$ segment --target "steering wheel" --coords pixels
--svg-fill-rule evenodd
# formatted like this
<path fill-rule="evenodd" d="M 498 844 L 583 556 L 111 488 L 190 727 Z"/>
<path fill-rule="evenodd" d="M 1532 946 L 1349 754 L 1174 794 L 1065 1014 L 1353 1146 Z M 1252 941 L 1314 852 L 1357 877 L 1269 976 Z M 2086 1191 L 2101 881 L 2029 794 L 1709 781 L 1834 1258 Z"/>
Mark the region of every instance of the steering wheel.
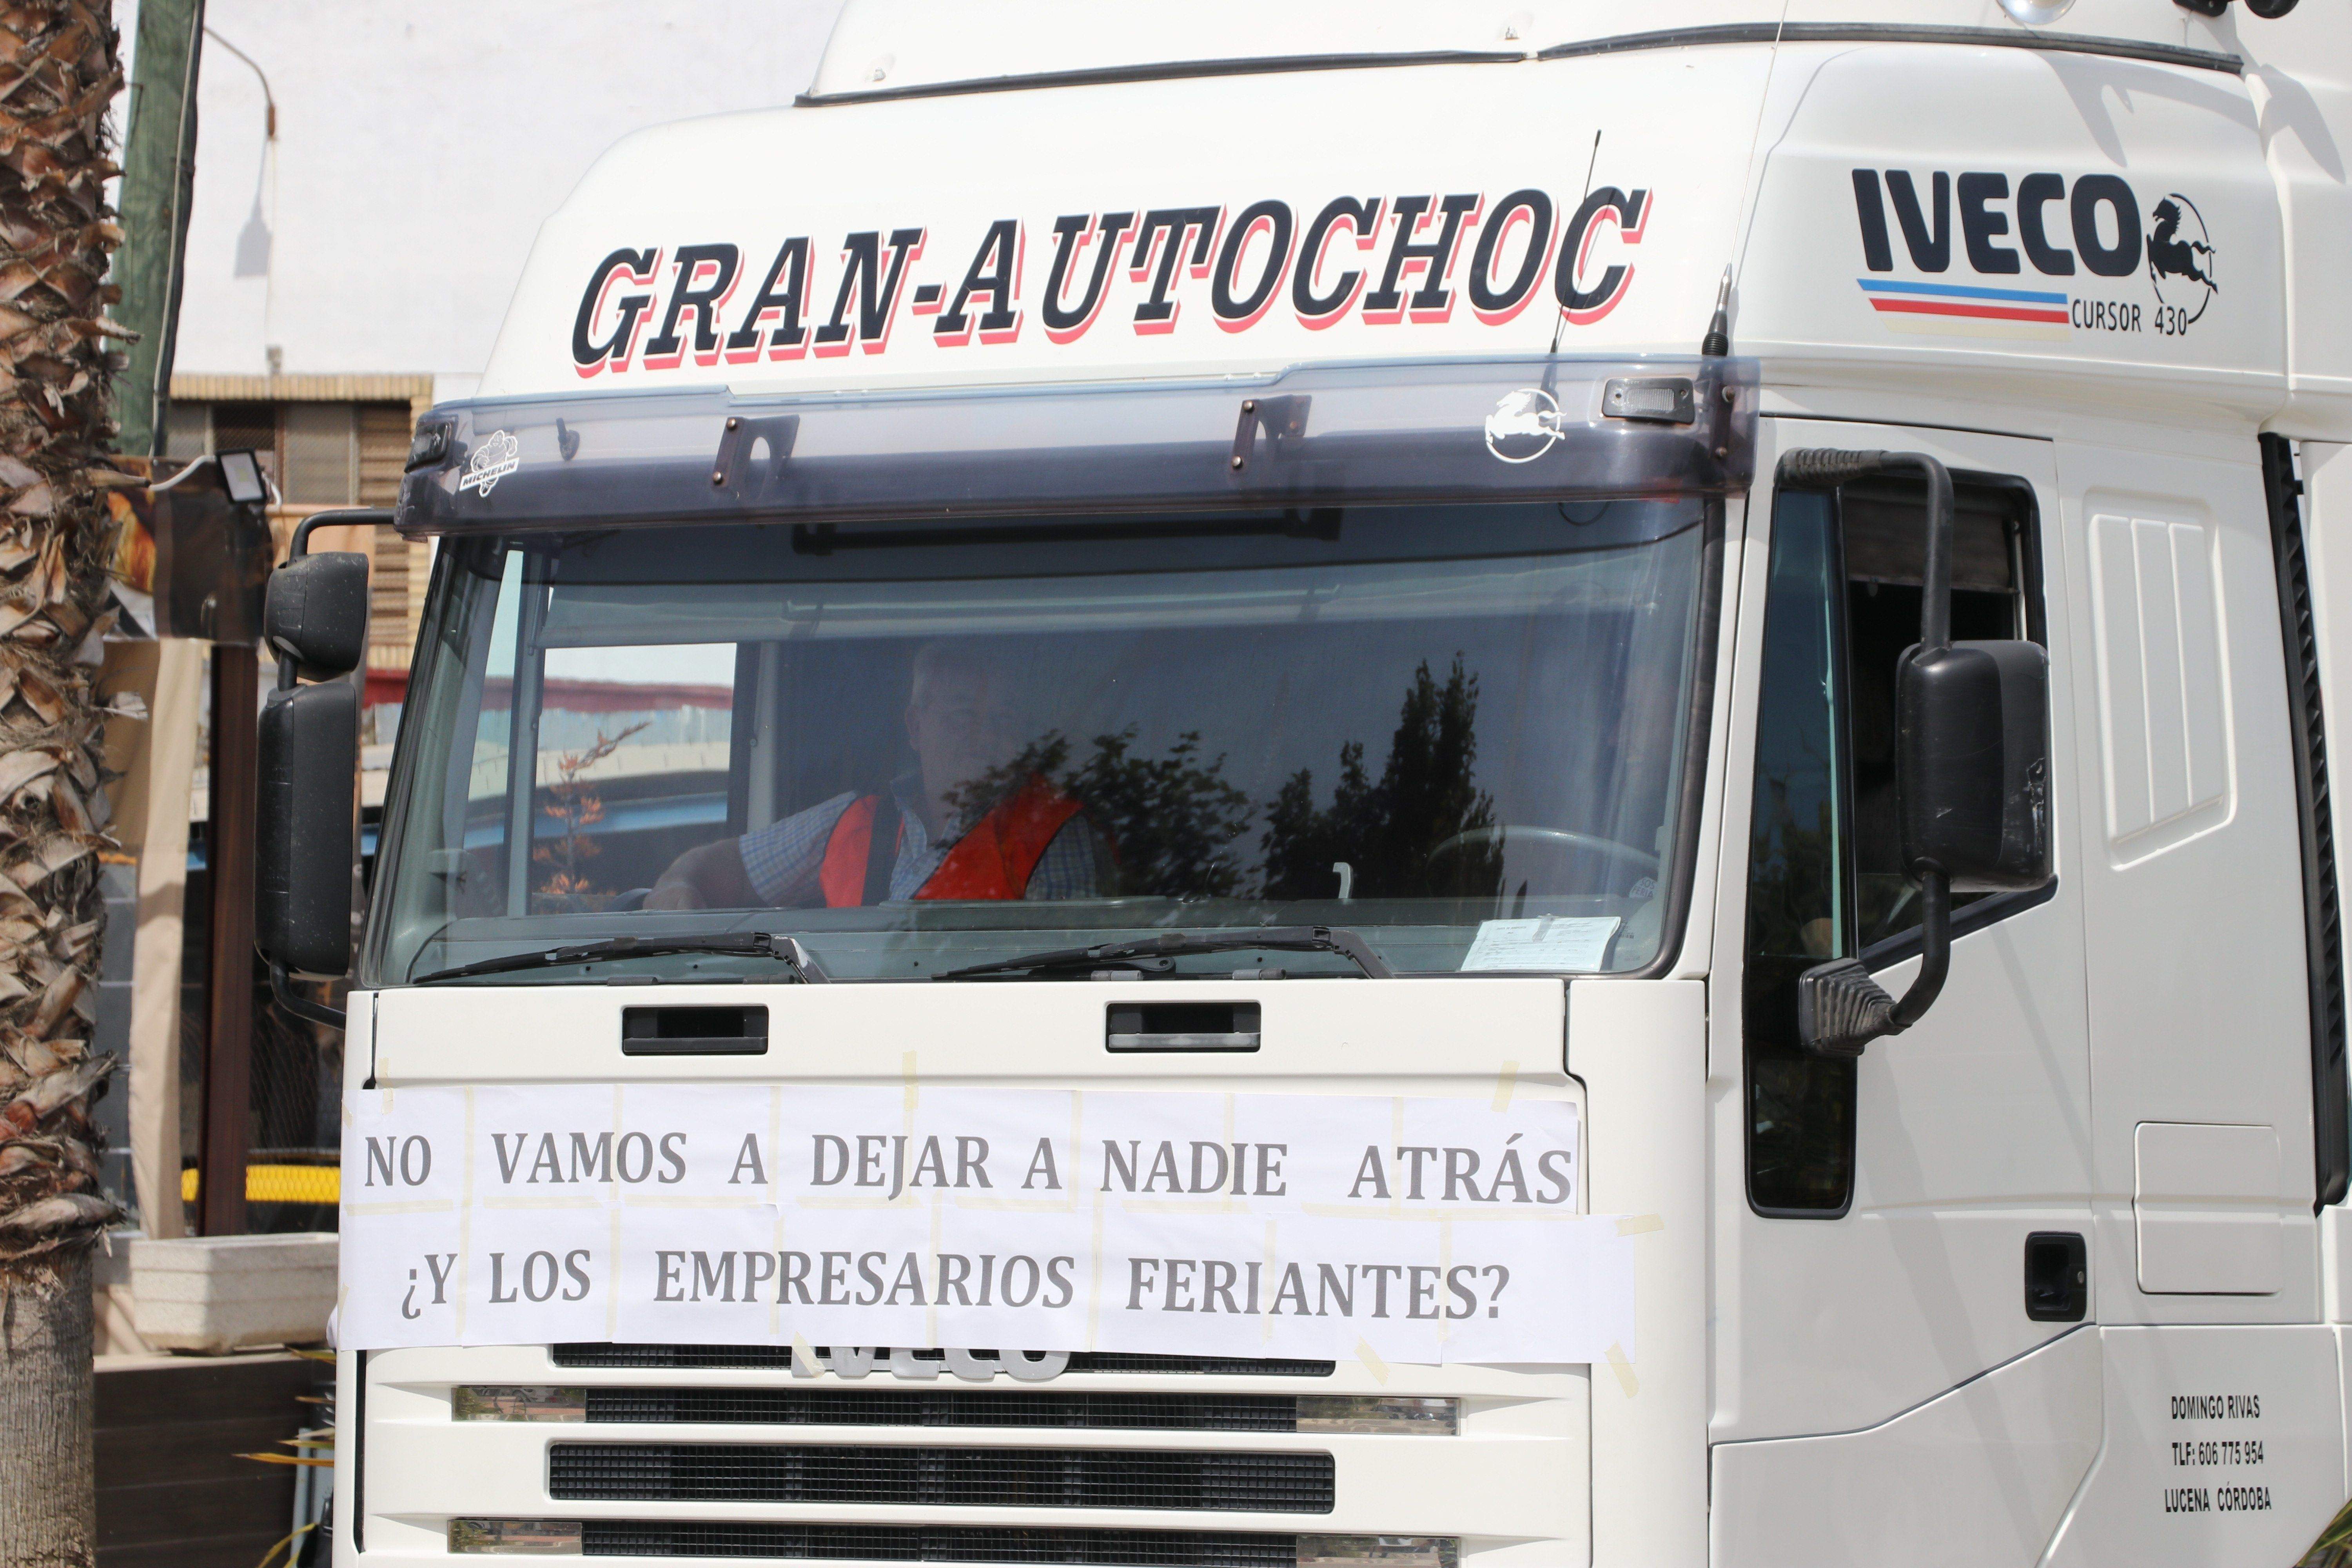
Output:
<path fill-rule="evenodd" d="M 1533 843 L 1595 853 L 1612 860 L 1628 862 L 1654 874 L 1662 864 L 1655 854 L 1616 840 L 1572 829 L 1521 825 L 1501 825 L 1461 832 L 1441 842 L 1428 855 L 1429 863 L 1453 851 L 1473 846 Z"/>

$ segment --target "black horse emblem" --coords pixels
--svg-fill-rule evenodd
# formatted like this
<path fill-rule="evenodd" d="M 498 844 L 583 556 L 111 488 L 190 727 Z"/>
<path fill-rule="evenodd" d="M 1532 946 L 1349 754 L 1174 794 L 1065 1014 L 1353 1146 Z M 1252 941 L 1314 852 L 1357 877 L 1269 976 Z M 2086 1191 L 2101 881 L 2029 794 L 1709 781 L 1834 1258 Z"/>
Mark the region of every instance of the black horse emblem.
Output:
<path fill-rule="evenodd" d="M 2205 239 L 2201 216 L 2181 197 L 2168 196 L 2158 203 L 2154 211 L 2154 225 L 2147 237 L 2147 247 L 2152 279 L 2160 287 L 2166 278 L 2202 285 L 2206 289 L 2219 291 L 2210 271 L 2213 248 Z M 2195 237 L 2183 237 L 2184 205 Z"/>

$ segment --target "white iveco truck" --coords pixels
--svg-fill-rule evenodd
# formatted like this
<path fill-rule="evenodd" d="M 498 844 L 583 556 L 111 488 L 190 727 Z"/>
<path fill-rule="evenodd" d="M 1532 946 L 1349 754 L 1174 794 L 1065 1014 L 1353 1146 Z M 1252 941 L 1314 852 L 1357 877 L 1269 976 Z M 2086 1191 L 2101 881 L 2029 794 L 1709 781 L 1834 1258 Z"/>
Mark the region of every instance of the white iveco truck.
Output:
<path fill-rule="evenodd" d="M 1265 1568 L 2292 1563 L 2346 1502 L 2352 1306 L 2342 927 L 2324 739 L 2352 725 L 2352 12 L 2339 0 L 1780 0 L 1117 6 L 853 2 L 808 92 L 790 106 L 646 131 L 611 151 L 543 227 L 479 390 L 420 421 L 396 522 L 438 548 L 350 993 L 335 1563 L 482 1554 Z M 264 717 L 263 948 L 288 971 L 338 975 L 352 958 L 346 872 L 354 558 L 316 555 L 280 571 L 269 615 L 286 682 Z"/>

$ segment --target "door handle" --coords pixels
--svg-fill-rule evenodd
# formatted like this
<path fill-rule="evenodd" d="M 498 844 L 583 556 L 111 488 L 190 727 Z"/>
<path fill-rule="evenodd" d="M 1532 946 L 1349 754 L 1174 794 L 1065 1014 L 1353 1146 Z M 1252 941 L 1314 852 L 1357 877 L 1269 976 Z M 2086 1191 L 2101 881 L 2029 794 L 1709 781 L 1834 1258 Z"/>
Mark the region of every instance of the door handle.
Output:
<path fill-rule="evenodd" d="M 1261 1010 L 1258 1003 L 1114 1003 L 1107 1010 L 1106 1048 L 1115 1052 L 1256 1051 L 1261 1042 Z"/>
<path fill-rule="evenodd" d="M 734 1006 L 629 1006 L 623 1011 L 622 1048 L 625 1056 L 764 1055 L 768 1047 L 768 1009 L 763 1005 Z"/>
<path fill-rule="evenodd" d="M 2037 1321 L 2081 1321 L 2087 1312 L 2087 1263 L 2085 1240 L 2081 1234 L 2067 1232 L 2036 1232 L 2027 1237 L 2024 1252 L 2024 1294 L 2027 1317 Z"/>

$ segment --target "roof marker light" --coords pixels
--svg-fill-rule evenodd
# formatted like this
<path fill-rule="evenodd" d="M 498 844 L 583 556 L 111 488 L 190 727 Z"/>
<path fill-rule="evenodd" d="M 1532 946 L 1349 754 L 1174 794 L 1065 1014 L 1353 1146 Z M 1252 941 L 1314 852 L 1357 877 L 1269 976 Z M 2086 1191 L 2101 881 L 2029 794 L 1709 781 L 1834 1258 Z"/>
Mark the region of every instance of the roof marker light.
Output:
<path fill-rule="evenodd" d="M 2013 19 L 2027 26 L 2045 26 L 2059 19 L 2072 7 L 2074 0 L 2000 0 L 2002 9 Z"/>

